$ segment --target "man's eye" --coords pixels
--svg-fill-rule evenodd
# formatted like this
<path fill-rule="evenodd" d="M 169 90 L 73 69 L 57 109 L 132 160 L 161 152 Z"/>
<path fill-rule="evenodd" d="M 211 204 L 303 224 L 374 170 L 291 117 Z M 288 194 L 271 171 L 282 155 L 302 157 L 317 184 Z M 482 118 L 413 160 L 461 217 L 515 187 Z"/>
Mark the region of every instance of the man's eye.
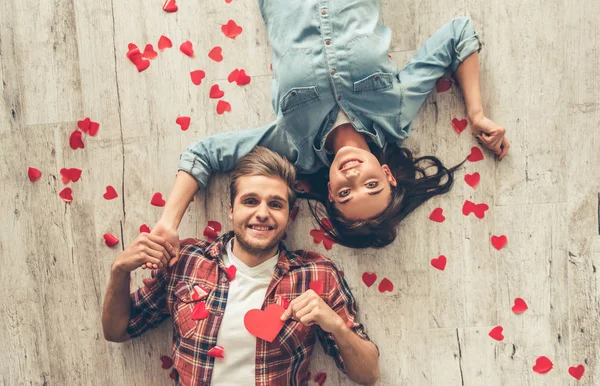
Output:
<path fill-rule="evenodd" d="M 369 182 L 365 185 L 369 188 L 374 188 L 378 186 L 379 184 L 379 182 L 375 181 L 371 181 L 373 182 Z"/>
<path fill-rule="evenodd" d="M 345 197 L 349 195 L 350 191 L 350 189 L 345 189 L 341 191 L 340 190 L 339 195 L 341 197 Z"/>
<path fill-rule="evenodd" d="M 257 202 L 257 200 L 253 199 L 248 199 L 244 201 L 244 204 L 249 205 L 255 205 Z"/>
<path fill-rule="evenodd" d="M 270 206 L 274 208 L 278 208 L 279 209 L 283 207 L 279 202 L 274 202 L 270 203 Z"/>

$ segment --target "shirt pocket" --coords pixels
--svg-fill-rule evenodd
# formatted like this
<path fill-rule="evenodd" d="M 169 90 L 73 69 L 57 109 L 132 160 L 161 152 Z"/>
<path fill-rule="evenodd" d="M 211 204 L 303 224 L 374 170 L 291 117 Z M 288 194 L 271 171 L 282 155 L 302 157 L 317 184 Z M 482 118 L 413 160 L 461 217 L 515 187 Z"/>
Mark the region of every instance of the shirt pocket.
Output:
<path fill-rule="evenodd" d="M 393 73 L 377 72 L 370 75 L 365 78 L 353 83 L 353 91 L 356 93 L 360 93 L 376 91 L 383 91 L 391 89 L 393 86 Z"/>
<path fill-rule="evenodd" d="M 176 332 L 183 338 L 188 338 L 192 335 L 197 325 L 197 321 L 191 319 L 194 306 L 196 302 L 191 297 L 192 286 L 184 281 L 179 281 L 174 289 L 175 301 L 173 307 L 173 322 Z"/>
<path fill-rule="evenodd" d="M 279 109 L 282 114 L 286 114 L 300 107 L 308 105 L 315 102 L 319 99 L 319 95 L 315 79 L 314 54 L 310 48 L 289 48 L 281 57 L 276 65 L 276 69 L 278 89 L 277 92 L 279 97 Z"/>
<path fill-rule="evenodd" d="M 284 115 L 296 109 L 309 104 L 319 99 L 319 95 L 316 86 L 312 86 L 310 87 L 300 87 L 294 88 L 290 90 L 285 94 L 280 103 L 281 110 Z"/>
<path fill-rule="evenodd" d="M 282 351 L 289 356 L 294 356 L 300 349 L 300 351 L 314 344 L 314 337 L 312 333 L 314 326 L 304 326 L 299 322 L 289 319 L 285 324 L 279 335 L 279 345 Z"/>

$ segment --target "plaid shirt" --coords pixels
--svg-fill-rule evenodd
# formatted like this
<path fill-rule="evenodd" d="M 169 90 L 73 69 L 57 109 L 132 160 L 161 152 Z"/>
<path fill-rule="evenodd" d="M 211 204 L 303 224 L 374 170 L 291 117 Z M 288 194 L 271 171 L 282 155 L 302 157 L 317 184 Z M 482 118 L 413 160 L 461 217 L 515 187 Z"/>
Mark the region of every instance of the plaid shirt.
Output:
<path fill-rule="evenodd" d="M 217 344 L 217 335 L 226 305 L 229 283 L 222 259 L 224 245 L 233 237 L 233 233 L 228 233 L 211 244 L 197 239 L 182 240 L 180 258 L 177 264 L 168 272 L 164 270 L 153 270 L 151 280 L 145 280 L 145 286 L 131 294 L 132 304 L 129 324 L 127 330 L 131 338 L 139 336 L 149 329 L 157 326 L 171 315 L 173 316 L 173 345 L 172 352 L 177 378 L 176 385 L 209 385 L 215 359 L 206 353 Z M 280 253 L 277 265 L 267 291 L 262 309 L 284 297 L 290 301 L 307 291 L 312 280 L 321 280 L 325 286 L 321 298 L 362 338 L 368 339 L 363 326 L 355 321 L 356 311 L 355 300 L 347 284 L 334 264 L 327 258 L 317 253 L 304 251 L 289 251 L 280 243 Z M 332 335 L 325 332 L 317 325 L 306 327 L 289 318 L 273 343 L 256 338 L 255 381 L 256 386 L 289 385 L 307 385 L 310 358 L 317 336 L 327 354 L 333 357 L 339 369 L 344 372 L 344 362 Z M 196 302 L 192 298 L 192 289 L 195 284 L 208 290 L 209 294 L 204 300 L 211 316 L 201 320 L 192 320 L 191 315 Z M 224 347 L 224 355 L 230 350 L 235 347 Z"/>

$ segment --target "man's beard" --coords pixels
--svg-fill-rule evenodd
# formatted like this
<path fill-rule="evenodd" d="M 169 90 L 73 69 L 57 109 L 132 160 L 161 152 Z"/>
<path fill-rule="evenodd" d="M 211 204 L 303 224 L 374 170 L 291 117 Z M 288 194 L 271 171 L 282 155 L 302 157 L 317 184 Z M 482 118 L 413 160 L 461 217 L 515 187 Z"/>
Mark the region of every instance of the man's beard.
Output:
<path fill-rule="evenodd" d="M 260 258 L 273 257 L 271 256 L 266 256 L 271 253 L 272 250 L 278 246 L 280 240 L 276 237 L 271 240 L 268 244 L 264 245 L 253 245 L 245 239 L 243 235 L 238 233 L 234 229 L 235 240 L 238 244 L 241 249 L 254 256 Z"/>

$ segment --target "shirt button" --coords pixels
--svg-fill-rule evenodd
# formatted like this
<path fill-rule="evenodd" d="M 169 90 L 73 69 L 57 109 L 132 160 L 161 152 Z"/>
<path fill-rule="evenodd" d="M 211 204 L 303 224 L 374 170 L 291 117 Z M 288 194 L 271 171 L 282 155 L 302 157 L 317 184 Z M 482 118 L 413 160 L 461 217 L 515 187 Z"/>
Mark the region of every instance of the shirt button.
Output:
<path fill-rule="evenodd" d="M 326 10 L 322 10 L 321 13 L 322 15 L 326 15 L 327 13 L 327 11 Z"/>
<path fill-rule="evenodd" d="M 223 278 L 222 276 L 220 280 L 222 283 L 226 283 L 228 281 L 227 277 L 223 276 Z"/>
<path fill-rule="evenodd" d="M 296 96 L 297 94 L 294 90 L 291 94 L 292 96 Z"/>
<path fill-rule="evenodd" d="M 342 96 L 338 96 L 337 99 L 339 102 L 342 98 Z"/>
<path fill-rule="evenodd" d="M 326 45 L 330 45 L 331 44 L 331 40 L 328 39 L 325 41 Z"/>

